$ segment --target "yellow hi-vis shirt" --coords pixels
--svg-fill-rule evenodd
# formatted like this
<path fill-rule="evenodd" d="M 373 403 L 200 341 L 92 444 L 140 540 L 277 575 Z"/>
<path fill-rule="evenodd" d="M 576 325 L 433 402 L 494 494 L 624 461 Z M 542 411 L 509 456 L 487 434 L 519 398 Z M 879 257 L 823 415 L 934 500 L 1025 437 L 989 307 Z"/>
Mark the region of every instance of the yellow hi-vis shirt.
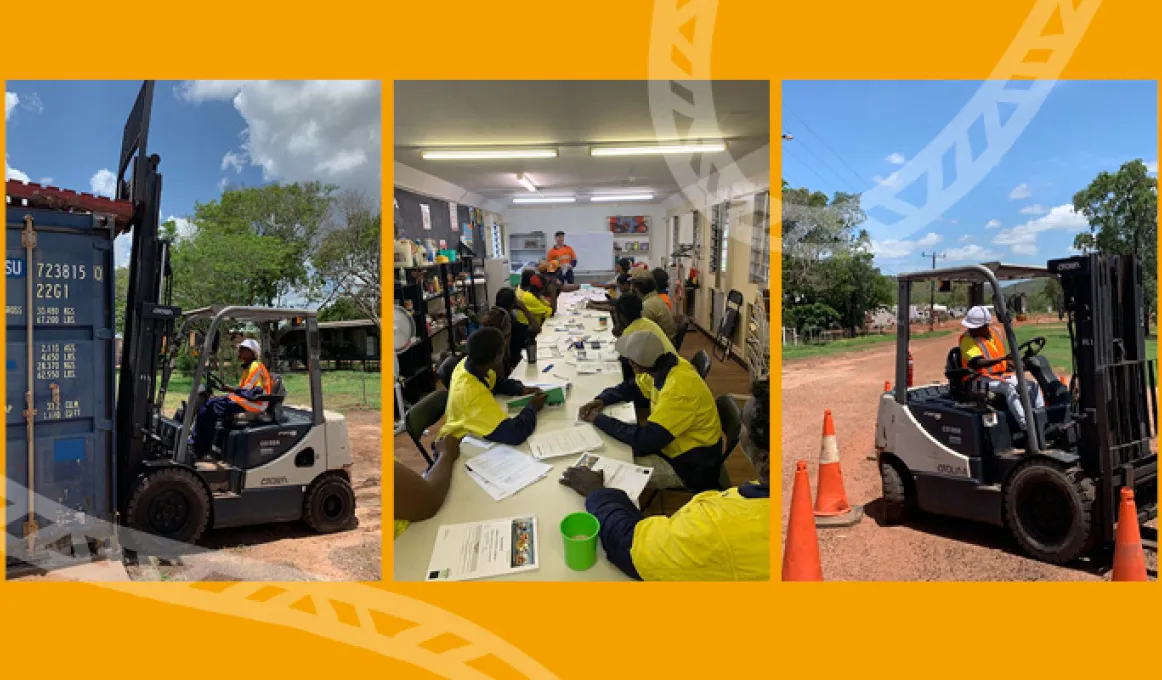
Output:
<path fill-rule="evenodd" d="M 692 449 L 721 444 L 722 429 L 714 397 L 705 382 L 689 362 L 679 357 L 676 365 L 669 370 L 662 388 L 658 390 L 652 377 L 643 374 L 648 380 L 644 381 L 638 376 L 639 390 L 645 382 L 642 394 L 650 400 L 650 412 L 649 421 L 660 425 L 673 435 L 674 439 L 662 449 L 662 455 L 668 458 L 674 458 Z"/>
<path fill-rule="evenodd" d="M 482 437 L 489 435 L 509 416 L 495 399 L 491 389 L 496 385 L 497 377 L 494 371 L 489 370 L 486 384 L 466 369 L 467 358 L 458 363 L 452 375 L 447 406 L 445 413 L 445 422 L 438 434 L 439 438 L 450 436 L 461 437 L 467 434 Z"/>
<path fill-rule="evenodd" d="M 985 360 L 999 359 L 1006 356 L 1004 340 L 995 328 L 990 325 L 988 338 L 977 338 L 966 332 L 960 337 L 959 344 L 961 351 L 963 368 L 968 368 L 971 360 L 975 358 L 981 358 Z M 977 369 L 975 373 L 979 376 L 986 376 L 1003 377 L 1012 372 L 1012 367 L 1010 362 L 1005 361 L 986 368 Z"/>
<path fill-rule="evenodd" d="M 769 539 L 770 535 L 770 498 L 748 498 L 740 495 L 737 487 L 726 491 L 709 491 L 697 495 L 671 517 L 655 516 L 643 519 L 635 527 L 630 554 L 634 567 L 644 581 L 766 581 L 770 579 Z"/>
<path fill-rule="evenodd" d="M 655 335 L 662 343 L 665 352 L 677 355 L 677 351 L 663 330 L 654 321 L 641 317 L 627 325 L 622 333 L 622 337 L 637 332 L 649 332 Z M 648 374 L 639 374 L 634 378 L 643 396 L 648 396 L 652 387 L 653 378 Z M 679 363 L 686 361 L 679 356 Z"/>
<path fill-rule="evenodd" d="M 547 318 L 551 316 L 552 310 L 551 306 L 530 291 L 519 288 L 517 290 L 517 297 L 525 306 L 537 319 L 538 323 L 542 323 Z M 526 315 L 521 311 L 515 310 L 516 320 L 523 324 L 528 325 L 529 321 Z"/>

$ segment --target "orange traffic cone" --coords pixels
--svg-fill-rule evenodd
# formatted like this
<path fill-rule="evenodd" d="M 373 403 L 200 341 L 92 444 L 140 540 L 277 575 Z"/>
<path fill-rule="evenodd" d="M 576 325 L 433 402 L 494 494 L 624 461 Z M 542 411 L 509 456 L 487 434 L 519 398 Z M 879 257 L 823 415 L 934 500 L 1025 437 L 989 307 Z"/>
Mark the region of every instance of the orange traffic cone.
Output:
<path fill-rule="evenodd" d="M 805 461 L 798 461 L 793 486 L 792 499 L 783 559 L 782 574 L 782 581 L 823 581 L 816 529 L 811 514 L 810 482 Z"/>
<path fill-rule="evenodd" d="M 1115 543 L 1112 581 L 1148 581 L 1133 489 L 1124 486 L 1121 490 L 1121 501 Z"/>
<path fill-rule="evenodd" d="M 884 392 L 890 392 L 891 390 L 891 385 L 890 381 L 885 381 L 884 390 Z"/>
<path fill-rule="evenodd" d="M 834 425 L 830 409 L 825 411 L 816 498 L 814 510 L 817 525 L 821 527 L 834 527 L 851 526 L 858 523 L 862 518 L 862 507 L 853 507 L 849 504 L 844 486 Z"/>

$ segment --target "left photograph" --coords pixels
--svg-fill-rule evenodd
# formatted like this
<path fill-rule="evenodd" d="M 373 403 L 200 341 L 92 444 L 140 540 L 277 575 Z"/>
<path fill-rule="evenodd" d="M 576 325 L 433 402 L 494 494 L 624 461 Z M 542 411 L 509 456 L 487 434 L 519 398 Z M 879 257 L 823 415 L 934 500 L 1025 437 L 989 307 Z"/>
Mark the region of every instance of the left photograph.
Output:
<path fill-rule="evenodd" d="M 379 580 L 381 573 L 380 376 L 381 83 L 373 81 L 7 81 L 5 89 L 6 186 L 7 424 L 5 511 L 7 579 L 100 581 Z"/>

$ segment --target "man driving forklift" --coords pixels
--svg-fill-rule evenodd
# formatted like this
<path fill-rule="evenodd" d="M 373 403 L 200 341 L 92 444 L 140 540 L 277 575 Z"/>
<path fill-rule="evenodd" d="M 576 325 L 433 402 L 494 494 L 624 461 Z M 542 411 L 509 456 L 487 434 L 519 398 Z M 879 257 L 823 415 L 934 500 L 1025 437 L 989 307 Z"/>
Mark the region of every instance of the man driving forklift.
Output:
<path fill-rule="evenodd" d="M 271 393 L 273 388 L 270 373 L 259 359 L 261 352 L 260 344 L 255 339 L 245 339 L 238 345 L 237 356 L 243 368 L 243 374 L 240 386 L 235 388 L 224 388 L 231 393 L 224 396 L 212 396 L 207 398 L 199 410 L 191 436 L 195 457 L 206 458 L 211 454 L 213 438 L 217 423 L 228 416 L 244 413 L 262 413 L 267 407 L 266 403 L 255 400 L 258 396 Z"/>
<path fill-rule="evenodd" d="M 975 375 L 966 377 L 966 381 L 978 381 L 990 391 L 1004 397 L 1011 412 L 1022 430 L 1026 429 L 1026 415 L 1018 392 L 1017 383 L 1009 353 L 1005 351 L 1004 337 L 991 325 L 992 317 L 989 310 L 982 306 L 974 306 L 968 312 L 962 322 L 966 330 L 959 339 L 963 367 L 973 371 Z M 1035 381 L 1028 381 L 1027 388 L 1034 408 L 1043 408 L 1045 403 Z"/>

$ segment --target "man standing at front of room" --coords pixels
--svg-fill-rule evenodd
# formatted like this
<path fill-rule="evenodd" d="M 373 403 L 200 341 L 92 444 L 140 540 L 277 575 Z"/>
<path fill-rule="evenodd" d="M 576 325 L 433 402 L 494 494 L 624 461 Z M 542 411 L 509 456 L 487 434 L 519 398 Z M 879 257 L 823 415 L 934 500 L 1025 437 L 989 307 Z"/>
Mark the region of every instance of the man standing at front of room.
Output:
<path fill-rule="evenodd" d="M 575 251 L 569 246 L 565 244 L 565 234 L 562 230 L 555 233 L 555 246 L 548 252 L 547 259 L 550 261 L 556 260 L 559 268 L 559 272 L 558 276 L 563 283 L 570 284 L 574 284 L 574 275 L 573 271 L 576 266 L 577 258 Z"/>
<path fill-rule="evenodd" d="M 975 306 L 969 310 L 961 324 L 967 329 L 959 341 L 963 366 L 975 373 L 970 379 L 985 381 L 990 391 L 1004 395 L 1009 408 L 1022 430 L 1027 429 L 1027 419 L 1017 387 L 1017 380 L 1001 334 L 991 324 L 991 312 L 983 306 Z M 1028 391 L 1034 408 L 1042 408 L 1044 404 L 1043 398 L 1034 381 L 1027 381 Z"/>

